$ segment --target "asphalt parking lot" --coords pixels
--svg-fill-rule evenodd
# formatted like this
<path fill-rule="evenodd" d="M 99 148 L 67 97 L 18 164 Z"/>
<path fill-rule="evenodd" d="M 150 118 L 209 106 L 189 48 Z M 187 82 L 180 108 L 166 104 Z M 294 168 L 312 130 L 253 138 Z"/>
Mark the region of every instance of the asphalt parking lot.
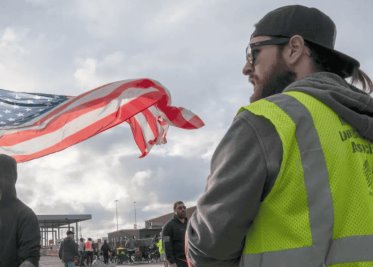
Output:
<path fill-rule="evenodd" d="M 64 265 L 60 259 L 58 257 L 54 256 L 42 256 L 40 260 L 40 262 L 39 266 L 42 267 L 64 267 Z M 106 267 L 127 266 L 152 267 L 159 267 L 164 265 L 161 263 L 152 263 L 140 264 L 134 263 L 136 264 L 128 264 L 120 265 L 112 264 L 106 265 L 102 264 L 94 265 L 92 266 L 99 267 Z"/>

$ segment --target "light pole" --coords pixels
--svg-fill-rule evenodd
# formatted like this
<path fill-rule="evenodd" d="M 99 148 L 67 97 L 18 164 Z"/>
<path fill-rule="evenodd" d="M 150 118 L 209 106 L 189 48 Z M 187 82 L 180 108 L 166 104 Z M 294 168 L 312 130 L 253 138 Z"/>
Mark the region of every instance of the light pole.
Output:
<path fill-rule="evenodd" d="M 117 233 L 118 231 L 118 200 L 115 200 L 116 204 L 116 221 Z"/>
<path fill-rule="evenodd" d="M 115 249 L 117 246 L 118 230 L 118 199 L 116 199 L 115 202 L 115 216 L 117 220 L 117 231 L 114 237 L 114 245 Z"/>
<path fill-rule="evenodd" d="M 134 210 L 135 220 L 134 229 L 137 229 L 136 215 L 136 202 L 132 202 L 134 203 Z"/>

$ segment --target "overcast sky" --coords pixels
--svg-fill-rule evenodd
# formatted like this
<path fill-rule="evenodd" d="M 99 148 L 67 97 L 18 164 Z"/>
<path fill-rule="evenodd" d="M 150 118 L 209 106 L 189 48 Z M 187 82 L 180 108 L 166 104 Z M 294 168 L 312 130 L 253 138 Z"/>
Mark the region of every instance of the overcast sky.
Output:
<path fill-rule="evenodd" d="M 373 23 L 373 0 L 262 1 L 258 0 L 187 0 L 183 1 L 167 0 L 59 0 L 0 0 L 0 88 L 15 91 L 77 95 L 106 83 L 120 80 L 147 77 L 157 80 L 170 90 L 173 105 L 188 108 L 200 116 L 206 124 L 202 129 L 190 131 L 169 127 L 167 145 L 154 147 L 146 158 L 141 159 L 128 125 L 123 124 L 63 151 L 18 165 L 19 175 L 17 186 L 18 197 L 32 208 L 38 214 L 92 214 L 93 220 L 81 223 L 83 236 L 97 238 L 116 230 L 115 202 L 117 198 L 119 228 L 132 228 L 135 222 L 134 205 L 136 201 L 137 224 L 142 228 L 146 220 L 172 211 L 172 202 L 183 199 L 188 206 L 194 205 L 204 188 L 212 153 L 229 126 L 238 108 L 248 103 L 252 88 L 241 72 L 245 59 L 244 52 L 255 23 L 269 11 L 280 6 L 296 3 L 320 8 L 334 20 L 338 30 L 336 48 L 360 61 L 363 70 L 373 77 L 372 27 Z"/>

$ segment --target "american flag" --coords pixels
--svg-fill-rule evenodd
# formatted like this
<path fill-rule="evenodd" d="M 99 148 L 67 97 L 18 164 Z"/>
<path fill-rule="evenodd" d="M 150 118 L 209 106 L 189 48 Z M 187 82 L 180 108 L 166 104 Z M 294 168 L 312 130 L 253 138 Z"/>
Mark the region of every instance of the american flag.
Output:
<path fill-rule="evenodd" d="M 0 153 L 12 156 L 19 162 L 24 162 L 59 151 L 85 140 L 125 121 L 130 125 L 136 143 L 141 152 L 141 157 L 147 155 L 154 144 L 161 144 L 166 143 L 166 137 L 168 126 L 170 125 L 186 129 L 197 129 L 204 125 L 203 121 L 195 114 L 184 108 L 171 106 L 171 99 L 168 90 L 155 80 L 147 79 L 137 79 L 113 82 L 89 91 L 75 97 L 70 96 L 35 93 L 26 93 L 14 92 L 0 89 Z"/>

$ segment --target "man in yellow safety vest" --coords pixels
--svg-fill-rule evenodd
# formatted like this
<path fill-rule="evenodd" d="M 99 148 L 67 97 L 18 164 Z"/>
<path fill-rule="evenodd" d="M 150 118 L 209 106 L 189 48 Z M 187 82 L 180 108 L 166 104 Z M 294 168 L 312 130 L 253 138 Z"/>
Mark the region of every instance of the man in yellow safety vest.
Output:
<path fill-rule="evenodd" d="M 228 267 L 232 266 L 253 267 L 294 267 L 307 266 L 314 267 L 331 266 L 340 267 L 373 266 L 373 98 L 369 95 L 373 90 L 372 80 L 360 69 L 360 63 L 355 59 L 334 49 L 337 28 L 331 18 L 318 9 L 297 5 L 279 7 L 268 13 L 256 24 L 246 51 L 246 63 L 242 71 L 253 85 L 253 93 L 250 99 L 251 104 L 241 108 L 231 126 L 214 153 L 205 191 L 197 202 L 196 210 L 190 220 L 187 230 L 187 252 L 189 266 L 202 267 Z"/>

